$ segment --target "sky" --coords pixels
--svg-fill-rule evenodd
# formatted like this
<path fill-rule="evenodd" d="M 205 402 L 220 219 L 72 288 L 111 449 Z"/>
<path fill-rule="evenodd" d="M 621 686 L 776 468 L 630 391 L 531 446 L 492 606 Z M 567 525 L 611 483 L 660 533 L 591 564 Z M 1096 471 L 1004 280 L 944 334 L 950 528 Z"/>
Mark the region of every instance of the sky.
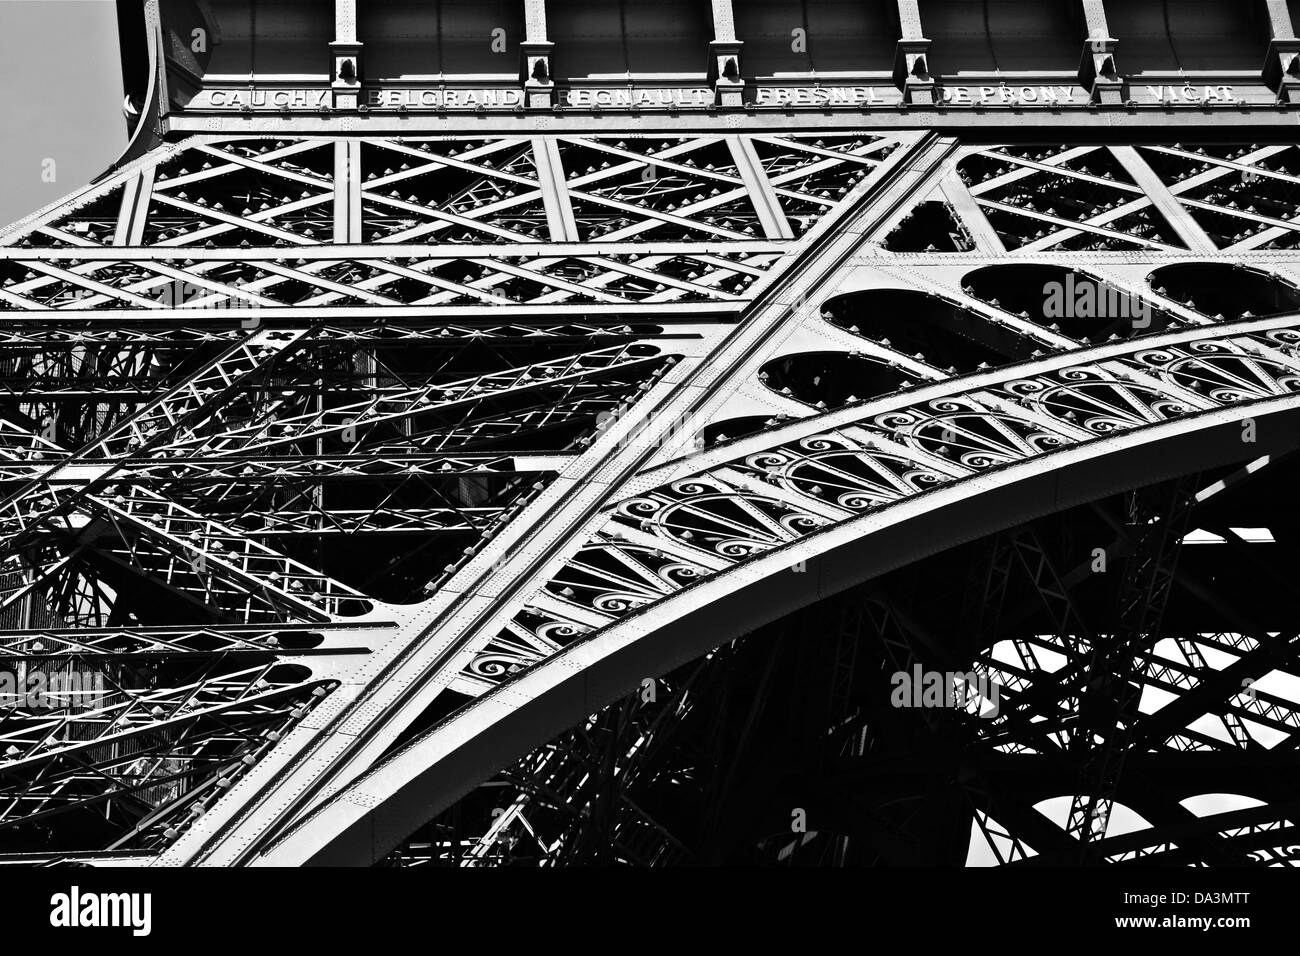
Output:
<path fill-rule="evenodd" d="M 126 146 L 126 137 L 115 3 L 111 0 L 0 0 L 0 228 L 78 190 L 109 166 Z"/>

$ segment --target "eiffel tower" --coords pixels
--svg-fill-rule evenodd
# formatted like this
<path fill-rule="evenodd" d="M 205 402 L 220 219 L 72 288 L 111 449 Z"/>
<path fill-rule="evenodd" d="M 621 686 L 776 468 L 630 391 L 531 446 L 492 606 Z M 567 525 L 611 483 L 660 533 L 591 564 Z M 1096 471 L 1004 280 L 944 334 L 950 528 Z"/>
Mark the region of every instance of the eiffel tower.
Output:
<path fill-rule="evenodd" d="M 1287 2 L 1058 0 L 656 0 L 389 3 L 364 0 L 120 0 L 130 146 L 93 184 L 0 233 L 0 863 L 381 866 L 1069 864 L 1290 865 L 1300 844 L 1300 621 L 1291 598 L 1300 552 L 1294 490 L 1300 463 L 1300 154 L 1294 131 L 1300 48 Z"/>

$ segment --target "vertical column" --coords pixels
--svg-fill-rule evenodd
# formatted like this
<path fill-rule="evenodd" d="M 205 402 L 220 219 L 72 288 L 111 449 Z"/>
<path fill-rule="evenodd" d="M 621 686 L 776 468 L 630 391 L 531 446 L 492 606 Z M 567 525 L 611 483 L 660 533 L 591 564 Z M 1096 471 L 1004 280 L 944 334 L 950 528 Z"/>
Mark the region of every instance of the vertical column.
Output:
<path fill-rule="evenodd" d="M 526 38 L 521 44 L 521 79 L 524 85 L 525 99 L 528 106 L 545 108 L 553 105 L 555 92 L 550 59 L 553 44 L 547 40 L 545 0 L 524 0 Z"/>
<path fill-rule="evenodd" d="M 362 65 L 361 60 L 362 44 L 358 41 L 356 27 L 356 0 L 335 0 L 335 39 L 330 43 L 332 60 L 330 75 L 334 109 L 355 109 L 359 104 Z"/>
<path fill-rule="evenodd" d="M 1286 0 L 1263 0 L 1270 34 L 1270 43 L 1263 74 L 1264 82 L 1277 93 L 1279 101 L 1290 103 L 1300 101 L 1300 39 L 1297 39 Z"/>
<path fill-rule="evenodd" d="M 170 110 L 170 97 L 164 53 L 166 49 L 162 28 L 160 8 L 160 0 L 145 0 L 145 22 L 149 37 L 150 56 L 156 60 L 156 87 L 152 92 L 156 94 L 156 101 L 150 109 L 150 101 L 147 95 L 138 122 L 139 126 L 153 125 L 155 135 L 161 135 L 158 125 L 159 117 L 165 117 Z"/>
<path fill-rule="evenodd" d="M 152 197 L 152 192 L 156 169 L 155 165 L 148 165 L 128 180 L 124 188 L 115 235 L 112 244 L 118 246 L 138 246 L 143 244 L 144 230 Z"/>
<path fill-rule="evenodd" d="M 337 244 L 358 243 L 363 242 L 361 216 L 361 191 L 362 183 L 360 166 L 361 142 L 348 138 L 335 141 L 334 204 L 334 219 L 333 242 Z"/>
<path fill-rule="evenodd" d="M 896 84 L 902 92 L 904 103 L 932 104 L 934 100 L 934 84 L 928 65 L 928 48 L 931 41 L 924 36 L 919 9 L 918 0 L 896 0 L 900 32 L 900 38 L 897 45 L 894 71 Z"/>
<path fill-rule="evenodd" d="M 736 39 L 733 8 L 731 0 L 712 0 L 714 38 L 710 43 L 709 77 L 715 88 L 715 101 L 719 106 L 740 107 L 743 103 L 743 92 L 744 84 L 740 74 L 739 61 L 742 42 Z"/>
<path fill-rule="evenodd" d="M 130 232 L 132 220 L 134 216 L 140 183 L 140 178 L 138 174 L 131 177 L 124 186 L 112 246 L 124 246 L 129 244 L 127 238 Z"/>
<path fill-rule="evenodd" d="M 1116 69 L 1115 52 L 1118 40 L 1110 36 L 1103 0 L 1081 0 L 1087 34 L 1080 64 L 1079 75 L 1080 85 L 1089 92 L 1091 102 L 1102 104 L 1118 104 L 1124 101 L 1123 82 Z"/>

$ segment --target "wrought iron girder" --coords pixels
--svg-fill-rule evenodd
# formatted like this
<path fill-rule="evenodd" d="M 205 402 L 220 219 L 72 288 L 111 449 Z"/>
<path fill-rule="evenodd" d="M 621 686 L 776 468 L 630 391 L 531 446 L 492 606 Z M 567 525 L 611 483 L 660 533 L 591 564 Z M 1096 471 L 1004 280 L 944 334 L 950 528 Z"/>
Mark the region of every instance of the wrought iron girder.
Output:
<path fill-rule="evenodd" d="M 543 447 L 555 444 L 548 432 L 557 431 L 563 434 L 565 429 L 578 425 L 590 426 L 598 424 L 602 415 L 614 415 L 624 408 L 629 398 L 644 390 L 645 381 L 630 380 L 612 383 L 606 389 L 594 388 L 581 392 L 573 388 L 563 401 L 555 403 L 539 401 L 533 407 L 522 410 L 506 411 L 493 407 L 490 403 L 472 403 L 465 406 L 460 420 L 375 440 L 368 443 L 373 454 L 387 456 L 402 454 L 429 455 L 442 451 L 449 456 L 490 450 L 524 431 Z M 576 443 L 580 448 L 590 443 L 590 439 L 579 438 Z"/>
<path fill-rule="evenodd" d="M 105 497 L 94 499 L 98 517 L 114 525 L 123 543 L 99 542 L 100 550 L 121 556 L 127 563 L 192 596 L 201 595 L 204 603 L 216 610 L 241 616 L 245 620 L 318 620 L 361 613 L 372 605 L 365 595 L 277 551 L 261 545 L 247 534 L 139 486 L 106 490 Z"/>
<path fill-rule="evenodd" d="M 314 624 L 279 624 L 259 627 L 250 625 L 144 626 L 89 628 L 59 628 L 0 631 L 0 660 L 24 660 L 31 662 L 69 657 L 91 658 L 97 656 L 113 662 L 180 657 L 196 658 L 253 655 L 264 658 L 270 655 L 291 653 L 296 657 L 308 657 L 321 654 L 365 653 L 368 649 L 366 631 L 378 628 L 382 630 L 392 625 L 359 625 L 321 622 Z"/>
<path fill-rule="evenodd" d="M 247 529 L 246 533 L 252 538 L 329 534 L 343 535 L 409 533 L 431 534 L 444 532 L 479 531 L 498 522 L 504 513 L 504 508 L 445 507 L 441 508 L 378 507 L 368 509 L 344 509 L 320 507 L 315 509 L 266 511 L 260 513 L 260 526 Z"/>
<path fill-rule="evenodd" d="M 204 807 L 205 801 L 219 795 L 328 691 L 321 681 L 277 682 L 266 665 L 163 691 L 121 689 L 114 692 L 115 701 L 100 709 L 58 716 L 8 717 L 0 728 L 0 832 L 31 831 L 31 825 L 68 812 L 93 813 L 113 801 L 119 805 L 119 821 L 107 828 L 120 840 L 162 842 L 164 826 L 183 827 L 190 821 L 176 818 L 182 808 Z"/>
<path fill-rule="evenodd" d="M 248 331 L 231 322 L 231 314 L 191 315 L 178 309 L 165 314 L 171 322 L 124 324 L 119 316 L 86 316 L 74 322 L 55 314 L 46 323 L 33 318 L 10 322 L 0 334 L 0 353 L 14 356 L 67 354 L 94 347 L 131 356 L 148 347 L 179 348 L 242 340 Z M 451 322 L 432 319 L 417 321 L 401 316 L 375 322 L 357 321 L 354 326 L 330 321 L 316 329 L 316 342 L 372 346 L 396 345 L 405 342 L 418 342 L 425 347 L 462 348 L 466 340 L 482 339 L 504 344 L 522 344 L 540 341 L 554 341 L 586 344 L 604 338 L 651 338 L 659 328 L 647 322 L 634 329 L 623 321 L 612 324 L 584 321 L 576 311 L 572 322 L 552 318 L 530 322 L 514 318 L 505 322 L 486 310 L 482 319 Z"/>
<path fill-rule="evenodd" d="M 1300 360 L 1287 354 L 1259 362 L 1260 338 L 1250 332 L 1231 337 L 1196 329 L 1138 351 L 1120 346 L 1092 367 L 1029 372 L 979 389 L 919 403 L 905 398 L 863 415 L 851 407 L 800 423 L 771 428 L 745 443 L 759 450 L 728 460 L 725 444 L 709 468 L 614 504 L 598 534 L 614 543 L 592 537 L 540 593 L 570 591 L 559 603 L 549 597 L 546 610 L 530 628 L 559 628 L 573 635 L 592 631 L 592 610 L 602 626 L 634 609 L 657 602 L 725 567 L 794 542 L 814 532 L 967 475 L 1081 443 L 1096 435 L 1138 428 L 1240 402 L 1269 400 L 1300 388 Z M 1238 364 L 1246 369 L 1230 389 L 1217 389 L 1191 403 L 1172 398 L 1134 380 L 1168 378 L 1192 356 L 1200 363 Z M 585 568 L 600 550 L 629 568 L 643 563 L 640 552 L 657 550 L 674 558 L 666 578 L 653 571 L 631 598 L 625 577 L 602 580 Z M 1289 342 L 1295 330 L 1281 328 L 1271 334 Z M 960 426 L 965 437 L 956 443 L 950 435 Z M 595 566 L 609 569 L 611 560 L 600 559 Z"/>
<path fill-rule="evenodd" d="M 1094 641 L 1083 677 L 1078 710 L 1079 729 L 1071 738 L 1071 747 L 1082 747 L 1086 756 L 1081 769 L 1080 788 L 1072 802 L 1067 831 L 1079 841 L 1088 859 L 1088 845 L 1106 833 L 1114 795 L 1135 727 L 1140 690 L 1139 652 L 1158 641 L 1184 535 L 1198 500 L 1191 494 L 1188 479 L 1180 479 L 1167 489 L 1162 508 L 1143 507 L 1143 492 L 1131 492 L 1128 520 L 1136 540 L 1125 562 L 1118 609 L 1118 629 L 1109 641 Z"/>
<path fill-rule="evenodd" d="M 640 550 L 653 544 L 665 555 L 679 559 L 692 573 L 648 586 L 643 599 L 620 603 L 628 577 L 609 574 L 610 587 L 602 591 L 592 584 L 593 597 L 610 597 L 609 609 L 583 597 L 572 611 L 553 590 L 539 625 L 553 624 L 586 634 L 596 629 L 580 618 L 611 609 L 610 624 L 628 612 L 649 607 L 744 560 L 798 542 L 824 527 L 870 508 L 884 508 L 913 496 L 920 490 L 1087 441 L 1097 435 L 1155 426 L 1174 418 L 1220 410 L 1243 399 L 1221 396 L 1166 400 L 1149 384 L 1163 375 L 1130 349 L 1114 346 L 1087 356 L 1088 374 L 1068 383 L 1057 377 L 1031 381 L 1039 366 L 1023 366 L 1015 383 L 991 374 L 979 380 L 983 393 L 963 392 L 956 400 L 972 420 L 997 421 L 995 429 L 970 429 L 970 447 L 957 447 L 939 437 L 953 417 L 935 405 L 911 417 L 910 409 L 940 395 L 945 402 L 955 399 L 953 387 L 929 387 L 919 396 L 876 402 L 861 410 L 830 413 L 813 425 L 774 428 L 744 444 L 724 445 L 719 453 L 663 466 L 660 473 L 638 475 L 638 488 L 653 488 L 654 508 L 606 511 L 611 520 L 583 542 L 604 549 L 609 538 L 624 538 L 625 568 L 644 563 Z M 746 485 L 720 472 L 751 469 L 765 476 L 777 471 L 763 463 L 753 467 L 743 456 L 774 449 L 800 462 L 814 449 L 792 447 L 803 439 L 825 440 L 837 451 L 848 427 L 917 454 L 908 462 L 912 469 L 899 488 L 879 478 L 881 472 L 899 474 L 891 465 L 879 461 L 871 444 L 847 442 L 846 458 L 875 473 L 860 510 L 846 507 L 837 488 L 816 479 L 784 485 L 774 480 L 769 502 L 760 500 L 756 482 Z M 581 595 L 573 580 L 604 566 L 583 550 L 581 561 L 562 572 L 564 586 Z M 1172 337 L 1148 340 L 1151 349 L 1178 348 L 1204 335 L 1190 332 L 1182 342 Z M 641 527 L 646 515 L 672 508 L 683 500 L 690 504 L 674 509 L 679 521 L 652 521 L 652 528 Z M 1290 385 L 1260 387 L 1247 401 L 1267 401 L 1292 389 Z M 737 545 L 735 553 L 718 554 L 724 543 Z M 522 595 L 524 606 L 542 607 L 528 595 Z M 868 412 L 891 418 L 868 420 Z M 670 488 L 669 475 L 681 485 Z"/>
<path fill-rule="evenodd" d="M 0 613 L 11 619 L 10 615 L 24 615 L 28 609 L 25 605 L 35 594 L 52 588 L 60 576 L 71 568 L 78 554 L 84 547 L 69 546 L 65 543 L 49 542 L 10 556 L 3 565 L 3 583 L 0 587 Z"/>
<path fill-rule="evenodd" d="M 327 482 L 390 482 L 418 478 L 471 476 L 479 480 L 516 480 L 519 476 L 541 474 L 557 470 L 572 458 L 568 455 L 499 454 L 490 452 L 467 452 L 455 454 L 417 454 L 385 455 L 363 452 L 354 454 L 286 456 L 192 456 L 164 459 L 129 457 L 121 459 L 122 469 L 116 476 L 119 481 L 172 487 L 182 485 L 263 485 L 305 480 Z M 0 481 L 29 481 L 46 469 L 41 465 L 0 460 Z"/>
<path fill-rule="evenodd" d="M 45 508 L 55 518 L 33 516 L 27 534 L 33 534 L 37 520 L 49 532 L 94 540 L 109 526 L 117 530 L 123 545 L 96 542 L 105 553 L 115 553 L 127 566 L 142 570 L 178 592 L 222 614 L 234 613 L 252 619 L 292 620 L 305 615 L 307 620 L 321 620 L 338 613 L 355 614 L 372 605 L 361 593 L 255 541 L 243 533 L 144 487 L 123 482 L 101 487 L 99 493 L 89 493 L 84 485 L 48 484 L 47 494 L 30 502 L 33 509 Z M 93 474 L 90 481 L 101 485 L 102 474 Z M 16 543 L 9 542 L 12 555 Z"/>
<path fill-rule="evenodd" d="M 130 594 L 110 608 L 115 627 L 0 633 L 1 659 L 25 661 L 52 654 L 121 670 L 160 661 L 168 667 L 337 653 L 352 648 L 328 640 L 314 651 L 284 639 L 280 620 L 320 619 L 360 594 L 325 578 L 319 604 L 296 589 L 313 573 L 274 551 L 259 549 L 247 521 L 221 518 L 250 500 L 257 502 L 264 532 L 472 530 L 506 513 L 494 501 L 454 508 L 356 505 L 401 483 L 464 482 L 514 495 L 524 475 L 544 476 L 573 465 L 605 412 L 618 413 L 672 361 L 654 343 L 663 329 L 629 326 L 633 315 L 682 317 L 693 325 L 733 316 L 781 266 L 793 243 L 743 239 L 745 228 L 708 222 L 714 210 L 744 223 L 754 215 L 707 198 L 672 214 L 656 208 L 645 232 L 627 240 L 565 244 L 518 242 L 534 209 L 475 185 L 456 212 L 380 195 L 392 188 L 419 190 L 421 173 L 458 164 L 467 171 L 505 162 L 536 196 L 542 192 L 523 170 L 532 145 L 491 141 L 445 163 L 436 152 L 409 170 L 372 178 L 360 192 L 364 232 L 395 208 L 425 220 L 355 251 L 338 242 L 327 251 L 305 224 L 341 194 L 311 159 L 324 140 L 259 151 L 253 146 L 185 148 L 157 159 L 153 204 L 142 219 L 145 248 L 102 256 L 93 235 L 69 247 L 24 245 L 0 250 L 0 307 L 44 328 L 15 328 L 6 346 L 57 368 L 86 348 L 102 349 L 109 370 L 51 371 L 18 398 L 30 405 L 84 405 L 86 446 L 73 453 L 15 429 L 0 475 L 23 488 L 10 504 L 13 526 L 0 532 L 19 554 L 70 537 L 235 621 L 266 620 L 266 627 L 162 629 L 136 624 L 128 608 L 148 591 Z M 293 350 L 402 348 L 404 342 L 436 346 L 440 363 L 466 342 L 511 348 L 572 345 L 571 354 L 472 377 L 440 372 L 432 385 L 413 373 L 405 387 L 373 382 L 339 412 L 275 401 L 237 422 L 229 412 L 235 396 L 261 396 L 263 373 L 300 380 L 307 372 L 297 359 L 227 364 L 228 376 L 170 366 L 182 383 L 133 389 L 132 367 L 152 348 L 232 355 L 255 337 L 222 327 L 236 317 L 264 320 L 283 307 Z M 218 795 L 217 772 L 228 770 L 234 739 L 216 735 L 216 753 L 191 752 L 161 697 L 125 721 L 125 733 L 159 748 L 148 759 L 192 762 L 142 779 L 109 756 L 45 763 L 44 776 L 24 793 L 26 824 L 58 807 L 87 809 L 153 788 L 177 787 L 162 800 L 128 798 L 128 829 L 115 846 L 158 845 L 174 839 L 179 808 Z M 850 188 L 835 178 L 834 196 L 818 194 L 821 181 L 782 181 L 777 199 L 799 204 L 800 227 L 838 206 Z M 268 173 L 263 165 L 281 170 L 243 211 L 214 208 L 224 176 Z M 507 233 L 511 243 L 487 249 L 410 243 L 416 234 L 459 231 Z M 856 160 L 817 156 L 804 172 L 841 178 L 835 167 L 875 168 L 893 138 Z M 656 223 L 670 222 L 708 234 L 736 233 L 738 242 L 654 242 Z M 351 427 L 330 417 L 339 413 L 359 416 L 365 446 L 335 455 L 321 441 Z M 692 150 L 710 148 L 704 138 L 664 157 L 651 149 L 640 165 L 675 162 L 690 170 Z M 197 289 L 190 308 L 161 303 L 157 297 L 182 280 Z M 253 255 L 248 239 L 300 244 L 296 250 Z M 506 321 L 460 307 L 467 300 L 511 308 Z M 233 301 L 258 308 L 218 316 L 198 307 Z M 102 408 L 111 398 L 133 417 L 105 425 Z M 237 682 L 215 682 L 212 699 L 238 699 Z M 40 755 L 0 763 L 0 780 L 37 760 Z M 335 510 L 326 489 L 335 481 L 353 483 Z M 56 218 L 35 241 L 66 241 Z M 605 301 L 583 316 L 566 301 Z M 281 196 L 289 185 L 308 188 L 308 197 Z M 618 187 L 601 200 L 626 207 Z M 277 427 L 267 442 L 255 433 L 263 423 Z M 287 424 L 297 429 L 288 442 L 278 432 Z M 363 173 L 376 158 L 361 151 Z M 174 682 L 161 695 L 193 686 Z M 377 317 L 399 306 L 403 317 Z M 780 177 L 799 165 L 783 161 Z"/>
<path fill-rule="evenodd" d="M 535 392 L 560 391 L 564 393 L 600 392 L 602 378 L 637 372 L 647 373 L 666 360 L 657 354 L 648 356 L 634 347 L 622 347 L 573 355 L 456 381 L 432 384 L 323 410 L 307 415 L 273 418 L 269 416 L 257 424 L 172 442 L 171 447 L 180 450 L 242 452 L 272 448 L 353 429 L 359 437 L 378 424 L 400 422 L 426 415 L 444 415 L 497 396 L 531 398 Z"/>
<path fill-rule="evenodd" d="M 445 842 L 430 845 L 424 853 L 439 855 L 437 862 L 465 866 L 499 863 L 528 855 L 521 843 L 535 843 L 537 855 L 549 866 L 610 857 L 646 864 L 661 864 L 683 859 L 690 851 L 636 801 L 636 790 L 655 786 L 653 778 L 673 776 L 669 764 L 681 729 L 689 725 L 701 676 L 717 672 L 705 661 L 697 662 L 681 680 L 658 679 L 653 702 L 645 702 L 634 695 L 501 774 L 493 799 L 498 809 L 479 831 L 458 826 Z M 593 823 L 597 816 L 607 822 L 597 831 Z M 445 834 L 444 826 L 432 828 Z"/>
<path fill-rule="evenodd" d="M 180 429 L 218 412 L 222 397 L 229 395 L 237 381 L 249 375 L 264 374 L 266 361 L 296 344 L 304 333 L 257 332 L 156 401 L 117 425 L 90 447 L 51 466 L 42 476 L 6 497 L 0 505 L 0 558 L 24 544 L 38 525 L 67 516 L 95 484 L 101 484 L 119 467 L 114 459 L 124 453 L 150 450 L 173 440 Z M 59 485 L 70 478 L 74 484 Z M 80 466 L 85 473 L 71 471 Z"/>
<path fill-rule="evenodd" d="M 625 322 L 698 299 L 701 315 L 733 319 L 781 270 L 795 244 L 778 238 L 785 222 L 795 235 L 854 195 L 852 178 L 878 168 L 901 138 L 785 136 L 617 138 L 613 136 L 434 138 L 400 142 L 358 137 L 342 145 L 358 167 L 328 166 L 329 141 L 187 142 L 147 162 L 158 174 L 155 207 L 143 210 L 145 247 L 109 247 L 101 237 L 73 239 L 58 216 L 45 217 L 32 240 L 79 243 L 0 249 L 0 307 L 28 321 L 86 322 L 49 347 L 71 353 L 117 314 L 130 341 L 223 348 L 236 338 L 196 306 L 234 301 L 258 306 L 257 317 L 315 326 L 312 343 L 366 350 L 401 343 L 580 343 L 573 352 L 658 337 L 621 331 L 601 342 L 598 315 Z M 1043 361 L 957 383 L 934 376 L 912 394 L 818 417 L 816 424 L 774 426 L 750 441 L 675 460 L 661 453 L 653 470 L 610 481 L 603 507 L 499 616 L 524 668 L 551 658 L 573 637 L 597 631 L 770 552 L 812 553 L 805 544 L 814 534 L 911 501 L 921 494 L 1108 436 L 1285 397 L 1296 391 L 1295 340 L 1266 341 L 1233 325 L 1215 342 L 1204 331 L 1091 351 L 1073 369 Z M 111 475 L 67 458 L 75 482 L 46 481 L 58 530 L 89 536 L 116 529 L 115 555 L 218 607 L 298 619 L 303 608 L 246 609 L 236 593 L 249 574 L 258 592 L 275 565 L 229 554 L 230 537 L 371 530 L 392 518 L 407 530 L 470 529 L 497 504 L 443 510 L 413 495 L 370 512 L 356 503 L 396 482 L 465 475 L 509 486 L 523 470 L 502 453 L 492 472 L 480 472 L 463 447 L 548 449 L 546 428 L 564 436 L 566 474 L 585 476 L 575 425 L 612 409 L 638 376 L 601 389 L 595 376 L 578 376 L 566 395 L 507 379 L 520 365 L 479 394 L 449 401 L 446 418 L 427 380 L 374 384 L 339 409 L 312 408 L 299 396 L 186 432 L 169 419 L 158 443 L 111 451 Z M 995 168 L 960 215 L 987 218 L 979 239 L 1048 226 L 1051 233 L 1001 248 L 1078 250 L 1085 243 L 1176 249 L 1188 243 L 1187 219 L 1215 200 L 1082 168 L 1082 161 L 1137 163 L 1102 146 L 1031 157 L 1010 149 L 966 150 L 964 156 Z M 0 463 L 0 479 L 41 482 L 56 453 L 28 443 L 44 457 Z M 53 390 L 27 392 L 32 404 L 106 398 L 93 376 L 81 380 L 82 396 L 56 391 L 64 380 L 47 372 Z M 589 795 L 596 765 L 573 758 L 556 792 Z M 199 287 L 194 309 L 161 307 L 156 293 L 178 279 Z M 360 219 L 349 236 L 329 233 L 335 200 L 361 199 Z M 434 321 L 422 327 L 387 329 L 374 316 L 422 310 Z M 631 811 L 620 839 L 629 859 L 649 859 Z M 223 192 L 237 176 L 258 180 L 243 212 Z M 215 585 L 192 576 L 212 556 L 233 565 Z M 366 446 L 332 456 L 329 445 L 355 425 Z M 570 302 L 601 302 L 579 326 L 562 324 Z M 441 196 L 429 192 L 430 173 L 455 171 L 458 185 Z M 736 384 L 720 366 L 691 388 Z M 638 774 L 634 759 L 605 780 L 614 788 Z M 891 199 L 900 214 L 919 198 L 910 187 Z M 1171 236 L 1155 214 L 1183 207 Z M 1189 384 L 1188 362 L 1219 363 Z M 230 516 L 256 509 L 260 533 Z M 760 241 L 716 241 L 750 231 L 769 233 Z M 1252 152 L 1238 165 L 1263 168 L 1268 156 Z M 105 376 L 129 395 L 130 375 Z M 505 321 L 478 318 L 501 308 L 512 313 Z M 1241 373 L 1230 386 L 1217 373 L 1226 367 Z M 599 757 L 630 752 L 626 738 Z M 158 323 L 184 323 L 171 339 Z M 1068 347 L 1044 332 L 1034 343 Z M 580 236 L 604 242 L 546 243 Z M 365 182 L 332 182 L 333 171 Z M 332 482 L 354 484 L 331 498 Z M 90 442 L 96 422 L 79 424 Z"/>
<path fill-rule="evenodd" d="M 324 308 L 373 307 L 403 308 L 456 307 L 467 311 L 485 307 L 530 307 L 562 312 L 580 307 L 655 311 L 651 307 L 690 303 L 706 311 L 729 311 L 749 300 L 751 286 L 780 265 L 781 255 L 738 242 L 706 245 L 700 253 L 676 247 L 659 254 L 640 250 L 622 255 L 607 247 L 574 247 L 568 255 L 518 255 L 518 249 L 503 249 L 495 256 L 461 250 L 433 257 L 357 258 L 325 260 L 254 258 L 247 260 L 254 279 L 229 285 L 205 277 L 230 263 L 217 261 L 193 262 L 181 271 L 147 258 L 137 260 L 155 275 L 127 286 L 119 296 L 97 295 L 93 263 L 24 286 L 55 286 L 60 294 L 45 300 L 24 298 L 6 290 L 26 319 L 45 310 L 64 321 L 71 312 L 91 323 L 98 318 L 139 315 L 150 324 L 172 316 L 182 324 L 200 323 L 205 315 L 265 320 L 298 316 Z M 170 301 L 179 282 L 182 289 L 202 289 L 183 302 Z M 346 283 L 329 279 L 322 273 L 353 269 Z M 49 268 L 33 261 L 14 260 L 15 264 Z M 454 269 L 460 280 L 442 277 Z"/>

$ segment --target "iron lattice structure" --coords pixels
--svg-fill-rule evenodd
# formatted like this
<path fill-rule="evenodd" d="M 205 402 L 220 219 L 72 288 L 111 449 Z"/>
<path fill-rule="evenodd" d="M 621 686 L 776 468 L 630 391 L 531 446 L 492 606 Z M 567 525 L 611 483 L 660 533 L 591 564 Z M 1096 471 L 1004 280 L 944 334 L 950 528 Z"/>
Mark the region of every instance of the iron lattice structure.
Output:
<path fill-rule="evenodd" d="M 998 861 L 1289 862 L 1294 842 L 1295 619 L 1276 597 L 1244 606 L 1215 580 L 1282 580 L 1293 519 L 1250 513 L 1283 490 L 1300 436 L 1300 152 L 1291 144 L 989 146 L 919 131 L 718 132 L 688 134 L 197 136 L 163 143 L 77 195 L 0 235 L 0 621 L 5 673 L 75 675 L 102 693 L 0 709 L 0 847 L 15 861 L 500 863 L 758 861 L 965 863 L 980 841 Z M 917 665 L 975 671 L 1000 686 L 999 713 L 889 709 L 888 675 Z M 1043 290 L 1054 282 L 1103 291 L 1143 311 L 1104 318 L 1048 315 Z M 809 833 L 790 837 L 790 807 L 809 810 Z M 1267 555 L 1240 529 L 1271 525 Z M 1206 794 L 1232 794 L 1227 812 L 1207 811 Z"/>

